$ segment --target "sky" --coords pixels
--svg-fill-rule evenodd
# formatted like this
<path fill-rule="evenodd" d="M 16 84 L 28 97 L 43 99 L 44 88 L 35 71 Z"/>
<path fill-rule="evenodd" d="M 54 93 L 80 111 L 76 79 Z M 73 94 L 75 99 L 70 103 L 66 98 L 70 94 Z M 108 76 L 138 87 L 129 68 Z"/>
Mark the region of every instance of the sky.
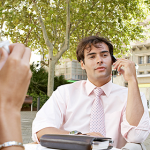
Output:
<path fill-rule="evenodd" d="M 34 63 L 32 62 L 38 63 L 36 62 L 41 61 L 41 55 L 38 55 L 36 51 L 32 51 L 31 53 L 30 64 Z M 3 41 L 9 40 L 10 42 L 11 44 L 12 42 L 10 40 L 11 39 L 8 39 L 4 37 L 3 36 Z"/>
<path fill-rule="evenodd" d="M 31 55 L 30 64 L 34 63 L 32 62 L 38 63 L 36 62 L 41 60 L 41 55 L 37 55 L 36 53 L 32 51 Z"/>
<path fill-rule="evenodd" d="M 30 64 L 34 63 L 32 62 L 38 63 L 36 62 L 41 61 L 41 55 L 39 55 L 38 56 L 37 51 L 32 51 L 31 53 Z M 12 43 L 9 37 L 8 38 L 4 37 L 2 37 L 3 42 L 4 41 L 9 40 L 10 42 L 11 43 Z M 5 23 L 2 30 L 5 30 L 5 26 L 6 28 Z"/>

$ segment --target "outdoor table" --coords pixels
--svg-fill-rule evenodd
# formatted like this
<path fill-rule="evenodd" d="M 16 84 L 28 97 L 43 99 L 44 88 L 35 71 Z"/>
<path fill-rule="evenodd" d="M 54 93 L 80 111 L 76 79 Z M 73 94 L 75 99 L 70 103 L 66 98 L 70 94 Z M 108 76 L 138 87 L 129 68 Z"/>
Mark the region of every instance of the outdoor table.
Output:
<path fill-rule="evenodd" d="M 42 146 L 39 144 L 24 144 L 25 148 L 25 150 L 57 150 L 59 149 L 54 149 L 46 148 Z M 110 150 L 120 150 L 122 149 L 113 148 Z"/>

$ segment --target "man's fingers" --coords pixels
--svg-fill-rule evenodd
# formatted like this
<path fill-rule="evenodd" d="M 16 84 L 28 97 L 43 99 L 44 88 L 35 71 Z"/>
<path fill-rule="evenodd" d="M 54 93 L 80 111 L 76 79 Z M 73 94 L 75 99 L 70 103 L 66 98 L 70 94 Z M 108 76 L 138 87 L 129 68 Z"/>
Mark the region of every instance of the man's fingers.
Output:
<path fill-rule="evenodd" d="M 101 137 L 105 137 L 103 135 L 98 132 L 90 132 L 92 133 L 87 133 L 87 135 L 94 136 L 95 136 L 98 137 L 96 136 Z"/>
<path fill-rule="evenodd" d="M 124 59 L 119 59 L 114 65 L 114 69 L 117 69 L 119 71 L 122 66 L 125 66 L 128 60 Z"/>
<path fill-rule="evenodd" d="M 22 58 L 24 54 L 25 50 L 25 46 L 24 45 L 19 43 L 17 43 L 9 45 L 10 52 L 10 56 L 16 58 Z"/>
<path fill-rule="evenodd" d="M 120 63 L 117 68 L 117 71 L 121 72 L 120 71 L 120 70 L 123 65 L 123 63 Z"/>
<path fill-rule="evenodd" d="M 122 74 L 124 74 L 124 69 L 120 69 L 119 73 Z"/>
<path fill-rule="evenodd" d="M 29 64 L 30 59 L 31 55 L 31 49 L 27 47 L 26 46 L 24 54 L 22 58 L 22 59 L 25 63 Z"/>

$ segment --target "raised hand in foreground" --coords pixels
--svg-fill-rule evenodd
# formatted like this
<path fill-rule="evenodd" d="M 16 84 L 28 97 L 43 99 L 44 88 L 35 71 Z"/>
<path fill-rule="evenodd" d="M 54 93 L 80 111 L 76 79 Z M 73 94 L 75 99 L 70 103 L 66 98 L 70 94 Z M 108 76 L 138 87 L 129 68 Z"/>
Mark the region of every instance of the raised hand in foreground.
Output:
<path fill-rule="evenodd" d="M 29 62 L 31 53 L 31 50 L 23 45 L 24 44 L 11 44 L 9 47 L 10 51 L 10 55 L 6 54 L 5 50 L 4 49 L 0 49 L 1 53 L 1 57 L 0 64 L 1 68 L 0 73 L 0 144 L 2 144 L 9 141 L 13 141 L 22 142 L 21 130 L 20 115 L 20 110 L 24 101 L 30 81 L 30 79 L 32 75 L 30 68 Z M 11 146 L 4 149 L 13 150 L 22 150 L 23 148 L 19 146 Z"/>

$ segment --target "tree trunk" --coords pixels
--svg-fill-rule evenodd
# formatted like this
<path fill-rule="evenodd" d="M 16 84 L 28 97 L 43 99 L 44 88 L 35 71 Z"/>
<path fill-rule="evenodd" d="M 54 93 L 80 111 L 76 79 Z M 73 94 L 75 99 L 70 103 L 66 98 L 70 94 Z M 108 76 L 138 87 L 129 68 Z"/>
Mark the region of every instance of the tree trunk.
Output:
<path fill-rule="evenodd" d="M 54 84 L 54 80 L 55 66 L 55 60 L 49 60 L 49 66 L 48 77 L 48 81 L 47 94 L 50 98 L 51 94 L 52 96 Z"/>
<path fill-rule="evenodd" d="M 70 1 L 72 0 L 66 0 L 66 5 L 67 3 L 66 10 L 67 14 L 66 21 L 66 32 L 65 43 L 58 53 L 57 54 L 56 56 L 53 56 L 52 52 L 52 48 L 50 49 L 49 50 L 49 69 L 48 80 L 47 95 L 50 97 L 53 92 L 54 82 L 55 65 L 57 62 L 61 57 L 64 52 L 69 49 L 70 33 Z"/>
<path fill-rule="evenodd" d="M 61 57 L 64 52 L 69 49 L 70 33 L 70 1 L 72 0 L 66 0 L 66 5 L 67 3 L 66 10 L 67 14 L 66 21 L 66 35 L 64 44 L 60 50 L 55 57 L 54 55 L 53 57 L 53 46 L 48 37 L 46 29 L 44 23 L 40 14 L 40 10 L 39 12 L 38 7 L 36 3 L 36 0 L 33 0 L 34 6 L 35 6 L 35 10 L 38 15 L 38 19 L 42 29 L 43 35 L 45 42 L 45 43 L 47 46 L 49 50 L 49 65 L 48 76 L 48 80 L 47 95 L 50 97 L 53 92 L 54 82 L 55 65 L 56 63 Z"/>

